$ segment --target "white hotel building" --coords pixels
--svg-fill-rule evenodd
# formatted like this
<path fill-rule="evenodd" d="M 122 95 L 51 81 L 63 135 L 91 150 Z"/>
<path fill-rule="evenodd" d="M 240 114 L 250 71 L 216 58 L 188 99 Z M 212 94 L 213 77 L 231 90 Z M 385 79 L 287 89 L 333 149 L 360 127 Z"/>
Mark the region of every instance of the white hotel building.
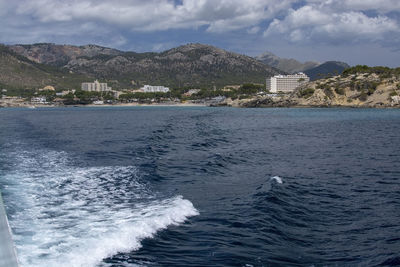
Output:
<path fill-rule="evenodd" d="M 309 78 L 306 74 L 302 73 L 297 73 L 299 74 L 289 75 L 276 75 L 272 77 L 266 79 L 266 90 L 272 93 L 283 92 L 290 92 L 294 91 L 294 89 L 303 84 L 307 82 L 309 82 Z"/>
<path fill-rule="evenodd" d="M 142 91 L 146 93 L 151 92 L 163 92 L 165 93 L 169 91 L 169 88 L 167 87 L 162 86 L 158 86 L 144 85 L 145 86 L 141 88 Z"/>
<path fill-rule="evenodd" d="M 107 83 L 101 83 L 97 80 L 96 80 L 92 83 L 82 83 L 81 85 L 81 89 L 84 91 L 94 91 L 98 92 L 107 91 L 111 91 L 111 87 L 108 87 Z"/>

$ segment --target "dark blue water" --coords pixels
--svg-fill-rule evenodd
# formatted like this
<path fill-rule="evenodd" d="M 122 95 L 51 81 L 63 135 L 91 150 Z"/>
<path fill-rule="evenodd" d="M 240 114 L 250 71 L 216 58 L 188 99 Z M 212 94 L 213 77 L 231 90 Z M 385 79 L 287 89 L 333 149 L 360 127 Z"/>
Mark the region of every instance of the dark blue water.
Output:
<path fill-rule="evenodd" d="M 0 185 L 9 215 L 20 260 L 23 266 L 395 266 L 400 264 L 400 110 L 348 109 L 247 109 L 213 108 L 136 107 L 128 108 L 0 109 Z"/>

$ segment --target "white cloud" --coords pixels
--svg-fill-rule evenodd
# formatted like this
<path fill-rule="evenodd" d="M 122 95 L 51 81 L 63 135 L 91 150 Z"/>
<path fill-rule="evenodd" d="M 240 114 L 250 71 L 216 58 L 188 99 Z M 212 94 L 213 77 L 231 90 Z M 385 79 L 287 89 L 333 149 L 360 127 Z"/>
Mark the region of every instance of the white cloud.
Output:
<path fill-rule="evenodd" d="M 346 0 L 342 0 L 344 8 L 345 8 L 349 10 L 364 11 L 371 10 L 377 11 L 380 13 L 386 13 L 396 11 L 400 11 L 400 1 L 396 0 Z"/>
<path fill-rule="evenodd" d="M 255 26 L 262 21 L 272 17 L 283 10 L 286 10 L 294 0 L 222 0 L 218 1 L 210 0 L 183 0 L 181 4 L 176 4 L 171 0 L 150 0 L 146 1 L 138 0 L 107 1 L 103 0 L 87 0 L 83 1 L 73 0 L 69 1 L 53 0 L 40 0 L 30 1 L 24 0 L 20 1 L 16 13 L 19 15 L 28 15 L 43 23 L 83 21 L 96 21 L 111 25 L 123 26 L 136 31 L 152 31 L 172 29 L 191 28 L 196 28 L 202 26 L 206 26 L 209 32 L 222 32 L 246 28 L 250 26 Z"/>
<path fill-rule="evenodd" d="M 244 0 L 117 0 L 0 0 L 0 42 L 20 42 L 24 43 L 43 42 L 72 43 L 79 44 L 94 43 L 122 48 L 141 47 L 156 50 L 163 50 L 165 46 L 153 44 L 177 44 L 200 41 L 217 44 L 221 43 L 238 42 L 237 40 L 254 40 L 271 44 L 271 38 L 277 43 L 313 44 L 338 45 L 336 44 L 373 43 L 388 47 L 399 47 L 400 41 L 399 32 L 400 0 Z M 262 35 L 269 38 L 262 39 Z"/>
<path fill-rule="evenodd" d="M 334 9 L 333 1 L 328 0 L 324 1 L 309 1 L 309 4 L 296 10 L 291 9 L 286 17 L 280 20 L 276 19 L 272 22 L 264 32 L 264 36 L 268 37 L 275 36 L 281 36 L 292 42 L 306 42 L 319 43 L 323 42 L 332 43 L 353 43 L 369 41 L 386 41 L 389 34 L 398 34 L 400 30 L 398 22 L 394 19 L 386 15 L 382 14 L 375 16 L 369 16 L 365 13 L 361 11 L 343 11 Z M 349 0 L 344 0 L 341 4 L 350 4 Z M 354 6 L 358 1 L 353 1 Z"/>

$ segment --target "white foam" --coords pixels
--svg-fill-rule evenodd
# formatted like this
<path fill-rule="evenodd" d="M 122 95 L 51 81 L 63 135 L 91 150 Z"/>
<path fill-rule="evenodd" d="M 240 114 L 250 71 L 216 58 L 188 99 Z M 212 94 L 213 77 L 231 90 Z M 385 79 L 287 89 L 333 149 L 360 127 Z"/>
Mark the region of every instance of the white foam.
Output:
<path fill-rule="evenodd" d="M 281 177 L 277 176 L 274 176 L 270 178 L 271 181 L 275 180 L 277 183 L 282 184 L 283 182 Z"/>
<path fill-rule="evenodd" d="M 137 168 L 130 166 L 78 168 L 69 165 L 66 153 L 35 151 L 34 153 L 26 152 L 17 154 L 15 158 L 17 165 L 14 172 L 6 173 L 4 178 L 8 185 L 9 203 L 16 211 L 10 219 L 10 224 L 13 229 L 19 258 L 21 266 L 95 266 L 101 263 L 102 259 L 112 256 L 119 252 L 128 252 L 141 248 L 141 239 L 153 237 L 156 232 L 166 228 L 170 225 L 182 224 L 187 218 L 198 214 L 192 203 L 181 196 L 159 199 L 140 178 Z"/>

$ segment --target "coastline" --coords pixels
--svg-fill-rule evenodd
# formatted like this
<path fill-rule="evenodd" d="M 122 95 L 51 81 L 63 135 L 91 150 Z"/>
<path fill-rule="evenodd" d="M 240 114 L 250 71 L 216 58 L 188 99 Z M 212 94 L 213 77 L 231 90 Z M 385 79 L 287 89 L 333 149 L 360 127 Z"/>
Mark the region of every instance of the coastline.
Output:
<path fill-rule="evenodd" d="M 169 103 L 152 104 L 126 103 L 112 104 L 104 104 L 100 105 L 92 104 L 82 105 L 84 104 L 68 105 L 43 104 L 21 103 L 8 103 L 4 106 L 0 101 L 0 108 L 25 108 L 29 109 L 42 108 L 52 108 L 67 107 L 65 108 L 72 107 L 207 107 L 211 106 L 207 104 L 189 103 L 179 103 L 171 104 Z"/>
<path fill-rule="evenodd" d="M 297 104 L 289 105 L 267 105 L 263 104 L 249 105 L 227 105 L 226 103 L 212 104 L 183 103 L 171 104 L 145 104 L 131 103 L 109 104 L 95 105 L 97 104 L 89 104 L 85 105 L 81 104 L 72 105 L 32 104 L 28 104 L 8 105 L 4 106 L 0 104 L 0 109 L 5 108 L 24 108 L 28 109 L 45 108 L 72 108 L 77 107 L 82 108 L 86 107 L 95 108 L 101 108 L 124 107 L 202 107 L 237 108 L 241 109 L 246 108 L 250 109 L 259 108 L 267 109 L 272 108 L 293 108 L 306 109 L 319 108 L 328 109 L 332 108 L 355 109 L 400 109 L 400 106 L 396 105 L 395 106 L 385 105 L 376 106 L 364 105 L 295 105 Z"/>

